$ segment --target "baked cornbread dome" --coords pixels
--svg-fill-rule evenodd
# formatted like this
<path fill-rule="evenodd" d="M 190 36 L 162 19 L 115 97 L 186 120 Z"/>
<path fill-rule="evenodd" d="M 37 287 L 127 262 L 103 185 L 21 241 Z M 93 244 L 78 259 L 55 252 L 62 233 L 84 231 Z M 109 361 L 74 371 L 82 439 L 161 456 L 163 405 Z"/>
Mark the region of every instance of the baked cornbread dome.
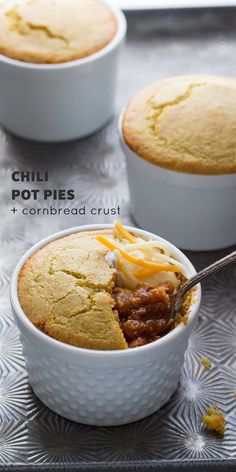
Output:
<path fill-rule="evenodd" d="M 21 306 L 28 318 L 40 329 L 55 339 L 76 346 L 92 349 L 110 350 L 117 349 L 125 349 L 127 345 L 119 323 L 118 313 L 114 309 L 114 300 L 111 295 L 116 281 L 115 269 L 111 268 L 105 258 L 107 249 L 96 240 L 97 231 L 91 232 L 80 232 L 52 242 L 36 252 L 26 261 L 19 275 L 18 293 Z M 105 235 L 110 235 L 113 231 L 101 231 Z"/>
<path fill-rule="evenodd" d="M 236 80 L 222 77 L 198 75 L 175 77 L 160 81 L 153 84 L 141 91 L 130 101 L 124 114 L 122 126 L 123 136 L 126 143 L 137 155 L 153 164 L 172 170 L 186 173 L 215 175 L 220 174 L 236 173 Z"/>
<path fill-rule="evenodd" d="M 22 61 L 37 63 L 61 63 L 86 57 L 104 48 L 114 38 L 117 28 L 116 19 L 109 7 L 100 0 L 15 0 L 8 2 L 0 1 L 0 53 L 9 57 Z"/>

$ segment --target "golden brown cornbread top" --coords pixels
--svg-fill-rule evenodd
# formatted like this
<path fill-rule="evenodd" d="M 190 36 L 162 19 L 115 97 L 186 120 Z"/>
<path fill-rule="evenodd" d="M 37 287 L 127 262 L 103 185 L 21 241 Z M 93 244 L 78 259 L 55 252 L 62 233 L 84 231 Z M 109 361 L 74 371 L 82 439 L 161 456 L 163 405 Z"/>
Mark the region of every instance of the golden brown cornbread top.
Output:
<path fill-rule="evenodd" d="M 117 25 L 116 19 L 108 6 L 100 0 L 11 0 L 7 2 L 0 0 L 0 53 L 18 60 L 35 63 L 61 63 L 86 57 L 104 48 L 115 36 Z"/>
<path fill-rule="evenodd" d="M 110 267 L 105 258 L 107 249 L 96 240 L 97 231 L 91 232 L 80 232 L 52 242 L 36 252 L 26 261 L 19 275 L 18 290 L 19 299 L 23 310 L 29 319 L 39 328 L 56 339 L 72 345 L 85 348 L 106 350 L 113 349 L 125 349 L 127 345 L 120 327 L 118 315 L 113 309 L 114 303 L 111 293 L 116 281 L 116 271 Z M 105 230 L 101 232 L 109 236 L 112 231 Z"/>
<path fill-rule="evenodd" d="M 236 173 L 236 80 L 228 78 L 201 75 L 174 77 L 157 82 L 139 92 L 129 103 L 124 114 L 122 127 L 125 141 L 130 148 L 142 158 L 154 164 L 171 170 L 195 174 L 205 174 L 212 175 L 232 173 Z"/>

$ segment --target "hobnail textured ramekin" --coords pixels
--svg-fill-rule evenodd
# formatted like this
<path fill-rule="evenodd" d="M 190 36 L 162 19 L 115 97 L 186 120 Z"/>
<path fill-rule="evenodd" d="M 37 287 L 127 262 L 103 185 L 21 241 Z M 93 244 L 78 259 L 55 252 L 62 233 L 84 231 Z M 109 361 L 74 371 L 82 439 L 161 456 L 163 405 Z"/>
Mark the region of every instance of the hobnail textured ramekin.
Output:
<path fill-rule="evenodd" d="M 136 223 L 140 226 L 157 233 L 182 248 L 190 250 L 214 250 L 224 248 L 236 244 L 236 213 L 235 209 L 236 195 L 236 174 L 218 175 L 196 175 L 168 170 L 153 164 L 138 156 L 124 141 L 122 129 L 123 112 L 119 123 L 121 144 L 126 157 L 130 197 L 131 212 Z"/>
<path fill-rule="evenodd" d="M 114 109 L 119 54 L 126 32 L 126 21 L 122 12 L 109 0 L 103 0 L 108 4 L 117 20 L 118 29 L 113 39 L 105 48 L 83 59 L 57 64 L 36 64 L 15 60 L 0 54 L 0 124 L 17 136 L 33 140 L 49 142 L 65 141 L 80 138 L 90 134 L 103 126 L 112 116 Z"/>
<path fill-rule="evenodd" d="M 194 326 L 198 313 L 201 295 L 201 290 L 199 285 L 194 295 L 187 326 L 182 324 L 159 340 L 138 348 L 116 351 L 103 351 L 82 349 L 62 343 L 46 335 L 35 327 L 25 315 L 20 305 L 17 292 L 18 278 L 19 273 L 25 261 L 36 251 L 48 243 L 54 240 L 76 232 L 109 228 L 113 225 L 89 225 L 69 229 L 55 234 L 41 241 L 30 249 L 19 262 L 13 273 L 10 289 L 11 302 L 17 324 L 20 331 L 30 383 L 36 395 L 41 399 L 43 403 L 55 412 L 71 420 L 87 424 L 103 426 L 125 424 L 144 418 L 159 409 L 170 398 L 177 386 L 190 334 Z M 195 270 L 191 263 L 183 253 L 168 242 L 173 254 L 186 266 L 188 276 L 195 274 Z M 153 234 L 134 228 L 127 228 L 142 236 L 156 238 Z"/>

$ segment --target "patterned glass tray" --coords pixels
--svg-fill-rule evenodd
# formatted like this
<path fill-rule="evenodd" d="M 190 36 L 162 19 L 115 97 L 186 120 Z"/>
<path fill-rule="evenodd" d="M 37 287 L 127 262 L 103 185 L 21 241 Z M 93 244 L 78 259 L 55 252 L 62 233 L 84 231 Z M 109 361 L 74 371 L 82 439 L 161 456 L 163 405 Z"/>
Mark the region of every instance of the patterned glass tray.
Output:
<path fill-rule="evenodd" d="M 112 470 L 116 471 L 147 470 L 155 471 L 192 469 L 196 471 L 236 471 L 236 399 L 233 394 L 236 390 L 236 267 L 232 266 L 207 281 L 203 287 L 203 300 L 198 325 L 192 337 L 186 357 L 178 390 L 164 408 L 147 419 L 125 426 L 109 428 L 98 428 L 76 424 L 53 414 L 34 396 L 28 383 L 19 337 L 11 312 L 8 295 L 8 285 L 13 267 L 20 256 L 35 242 L 48 234 L 70 226 L 96 222 L 110 222 L 112 218 L 108 216 L 95 217 L 88 214 L 91 207 L 106 208 L 120 206 L 122 222 L 133 224 L 129 211 L 125 164 L 119 145 L 116 117 L 105 129 L 90 138 L 68 144 L 48 145 L 31 143 L 12 137 L 2 130 L 0 134 L 0 304 L 0 470 L 19 471 L 48 470 L 97 471 Z M 150 81 L 169 75 L 197 72 L 236 75 L 235 49 L 236 45 L 236 14 L 226 10 L 177 14 L 173 13 L 128 15 L 129 30 L 127 44 L 122 59 L 117 106 L 117 114 L 131 94 Z M 44 202 L 15 204 L 19 212 L 12 213 L 11 191 L 13 186 L 11 174 L 13 170 L 48 170 L 50 181 L 47 186 L 53 188 L 74 188 L 77 193 L 77 205 L 86 205 L 87 216 L 20 216 L 21 207 L 43 208 Z M 226 415 L 227 427 L 225 437 L 221 439 L 208 432 L 201 426 L 200 419 L 207 406 L 217 404 Z M 222 251 L 211 253 L 188 253 L 196 268 L 201 268 L 227 252 Z M 205 371 L 200 361 L 201 354 L 208 356 L 212 363 L 212 370 Z M 74 206 L 73 202 L 57 204 L 48 200 L 47 206 Z M 22 188 L 35 188 L 44 184 L 22 184 Z"/>

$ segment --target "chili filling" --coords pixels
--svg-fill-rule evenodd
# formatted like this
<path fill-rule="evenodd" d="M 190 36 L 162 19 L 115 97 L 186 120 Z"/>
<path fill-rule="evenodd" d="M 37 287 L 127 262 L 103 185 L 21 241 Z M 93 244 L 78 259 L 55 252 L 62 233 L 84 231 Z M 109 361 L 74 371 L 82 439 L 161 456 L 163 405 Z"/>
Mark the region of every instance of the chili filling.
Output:
<path fill-rule="evenodd" d="M 173 326 L 167 326 L 166 321 L 172 299 L 175 295 L 173 286 L 170 282 L 166 282 L 155 287 L 141 287 L 134 290 L 116 287 L 113 292 L 113 296 L 115 300 L 115 308 L 118 312 L 123 332 L 130 348 L 141 346 L 154 341 L 158 339 L 172 329 Z"/>

